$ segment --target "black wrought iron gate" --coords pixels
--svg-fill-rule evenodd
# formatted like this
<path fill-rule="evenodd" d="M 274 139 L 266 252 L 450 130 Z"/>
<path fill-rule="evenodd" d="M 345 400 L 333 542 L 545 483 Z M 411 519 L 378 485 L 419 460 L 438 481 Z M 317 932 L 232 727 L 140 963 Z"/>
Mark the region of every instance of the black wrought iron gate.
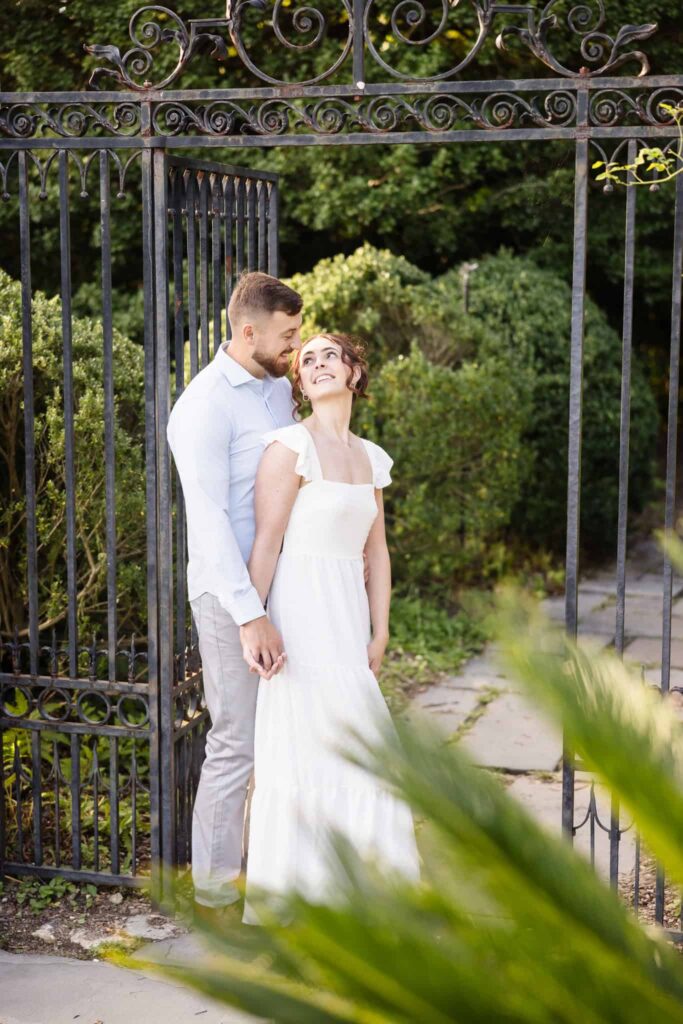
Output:
<path fill-rule="evenodd" d="M 13 622 L 3 621 L 0 710 L 4 754 L 0 782 L 0 871 L 133 883 L 151 865 L 187 862 L 191 807 L 206 721 L 198 659 L 185 599 L 183 510 L 164 438 L 170 400 L 210 358 L 227 330 L 225 309 L 235 277 L 245 266 L 277 273 L 278 185 L 276 176 L 206 161 L 204 155 L 271 147 L 392 144 L 563 143 L 573 150 L 575 171 L 565 624 L 577 632 L 584 332 L 591 162 L 634 155 L 641 141 L 676 146 L 677 128 L 665 106 L 683 102 L 683 76 L 649 76 L 647 58 L 633 45 L 652 34 L 655 25 L 627 26 L 610 37 L 603 2 L 515 4 L 470 0 L 470 48 L 440 51 L 441 66 L 418 79 L 395 58 L 402 46 L 430 46 L 460 17 L 460 5 L 443 3 L 432 32 L 423 4 L 340 0 L 334 34 L 325 40 L 326 18 L 315 6 L 289 11 L 298 44 L 283 35 L 284 5 L 278 0 L 267 13 L 267 31 L 298 60 L 320 45 L 339 45 L 323 69 L 275 76 L 262 69 L 244 39 L 248 16 L 263 17 L 267 3 L 229 3 L 225 17 L 185 21 L 159 5 L 140 9 L 130 21 L 131 48 L 89 47 L 105 63 L 92 79 L 114 81 L 119 91 L 0 95 L 0 193 L 16 212 L 20 272 L 17 286 L 0 279 L 1 292 L 18 319 L 16 421 L 23 425 L 15 446 L 20 455 L 9 490 L 9 547 L 23 537 L 17 563 L 10 560 Z M 631 189 L 625 202 L 623 327 L 615 627 L 615 648 L 624 651 L 631 364 L 638 195 Z M 119 215 L 126 206 L 139 210 L 144 346 L 129 345 L 114 329 L 111 268 Z M 674 526 L 683 235 L 683 175 L 672 189 L 672 295 L 665 526 Z M 92 322 L 74 316 L 71 277 L 73 207 L 96 201 L 100 249 L 100 315 Z M 462 80 L 496 27 L 500 46 L 513 38 L 555 77 L 496 81 Z M 174 90 L 170 87 L 209 42 L 214 56 L 239 61 L 258 84 L 248 88 Z M 56 203 L 61 287 L 57 306 L 33 293 L 31 267 L 45 218 L 35 214 L 41 204 Z M 594 803 L 581 823 L 574 818 L 574 764 L 568 755 L 564 766 L 563 821 L 568 832 L 606 827 L 613 882 L 617 884 L 623 824 L 614 805 L 609 823 L 600 822 Z M 661 690 L 669 690 L 673 573 L 667 560 L 662 575 L 663 627 Z M 562 29 L 579 51 L 576 67 L 555 57 L 552 44 Z M 155 76 L 154 53 L 177 44 L 178 61 Z M 659 877 L 656 916 L 663 919 L 664 881 Z M 133 607 L 118 602 L 122 575 Z M 204 154 L 200 160 L 177 157 L 184 149 Z M 614 77 L 627 64 L 636 75 Z M 89 372 L 74 368 L 85 358 Z"/>

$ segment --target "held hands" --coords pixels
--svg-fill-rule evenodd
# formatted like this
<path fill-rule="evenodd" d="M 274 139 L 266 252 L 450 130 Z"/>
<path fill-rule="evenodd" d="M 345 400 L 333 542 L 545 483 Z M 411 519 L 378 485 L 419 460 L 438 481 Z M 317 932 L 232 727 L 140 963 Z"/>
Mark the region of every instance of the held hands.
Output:
<path fill-rule="evenodd" d="M 389 639 L 388 634 L 374 636 L 367 648 L 369 667 L 375 676 L 378 674 L 381 666 Z"/>
<path fill-rule="evenodd" d="M 256 673 L 264 679 L 269 679 L 280 671 L 286 659 L 281 636 L 267 617 L 263 615 L 240 626 L 240 638 L 244 659 L 248 665 L 251 672 Z"/>

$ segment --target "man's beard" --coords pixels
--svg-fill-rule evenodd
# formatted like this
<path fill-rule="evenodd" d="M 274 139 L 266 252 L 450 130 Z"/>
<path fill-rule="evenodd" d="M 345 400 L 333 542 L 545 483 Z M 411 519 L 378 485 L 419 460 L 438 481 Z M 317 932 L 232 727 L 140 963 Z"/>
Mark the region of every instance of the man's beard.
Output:
<path fill-rule="evenodd" d="M 286 376 L 289 370 L 289 359 L 285 360 L 282 355 L 279 357 L 273 357 L 254 351 L 252 357 L 268 374 L 274 378 L 280 378 Z"/>

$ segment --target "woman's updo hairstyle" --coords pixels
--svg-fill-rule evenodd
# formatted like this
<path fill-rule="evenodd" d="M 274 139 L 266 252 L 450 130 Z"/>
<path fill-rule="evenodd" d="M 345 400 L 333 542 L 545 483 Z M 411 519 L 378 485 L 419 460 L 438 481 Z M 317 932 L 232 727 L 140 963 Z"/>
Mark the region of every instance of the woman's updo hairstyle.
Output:
<path fill-rule="evenodd" d="M 354 402 L 358 398 L 368 398 L 366 392 L 368 385 L 368 366 L 365 343 L 358 337 L 350 334 L 325 332 L 316 332 L 302 343 L 302 349 L 295 352 L 292 364 L 292 385 L 295 414 L 299 417 L 304 403 L 300 372 L 300 362 L 303 349 L 309 342 L 316 338 L 323 338 L 339 345 L 341 349 L 341 357 L 343 362 L 350 370 L 347 381 L 347 387 L 352 393 Z M 351 383 L 355 367 L 360 367 L 360 375 L 355 384 Z"/>

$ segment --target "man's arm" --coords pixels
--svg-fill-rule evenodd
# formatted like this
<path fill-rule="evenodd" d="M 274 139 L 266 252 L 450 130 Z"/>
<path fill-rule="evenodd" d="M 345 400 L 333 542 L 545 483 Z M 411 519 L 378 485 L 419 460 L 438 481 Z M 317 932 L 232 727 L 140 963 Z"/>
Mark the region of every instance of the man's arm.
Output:
<path fill-rule="evenodd" d="M 188 520 L 193 523 L 194 554 L 200 559 L 210 590 L 240 627 L 250 624 L 253 641 L 245 652 L 245 658 L 252 669 L 262 675 L 271 673 L 282 653 L 282 639 L 266 618 L 263 605 L 250 578 L 230 522 L 229 511 L 230 462 L 229 457 L 230 432 L 212 411 L 211 403 L 203 400 L 191 400 L 174 423 L 169 425 L 168 438 L 181 481 Z"/>

